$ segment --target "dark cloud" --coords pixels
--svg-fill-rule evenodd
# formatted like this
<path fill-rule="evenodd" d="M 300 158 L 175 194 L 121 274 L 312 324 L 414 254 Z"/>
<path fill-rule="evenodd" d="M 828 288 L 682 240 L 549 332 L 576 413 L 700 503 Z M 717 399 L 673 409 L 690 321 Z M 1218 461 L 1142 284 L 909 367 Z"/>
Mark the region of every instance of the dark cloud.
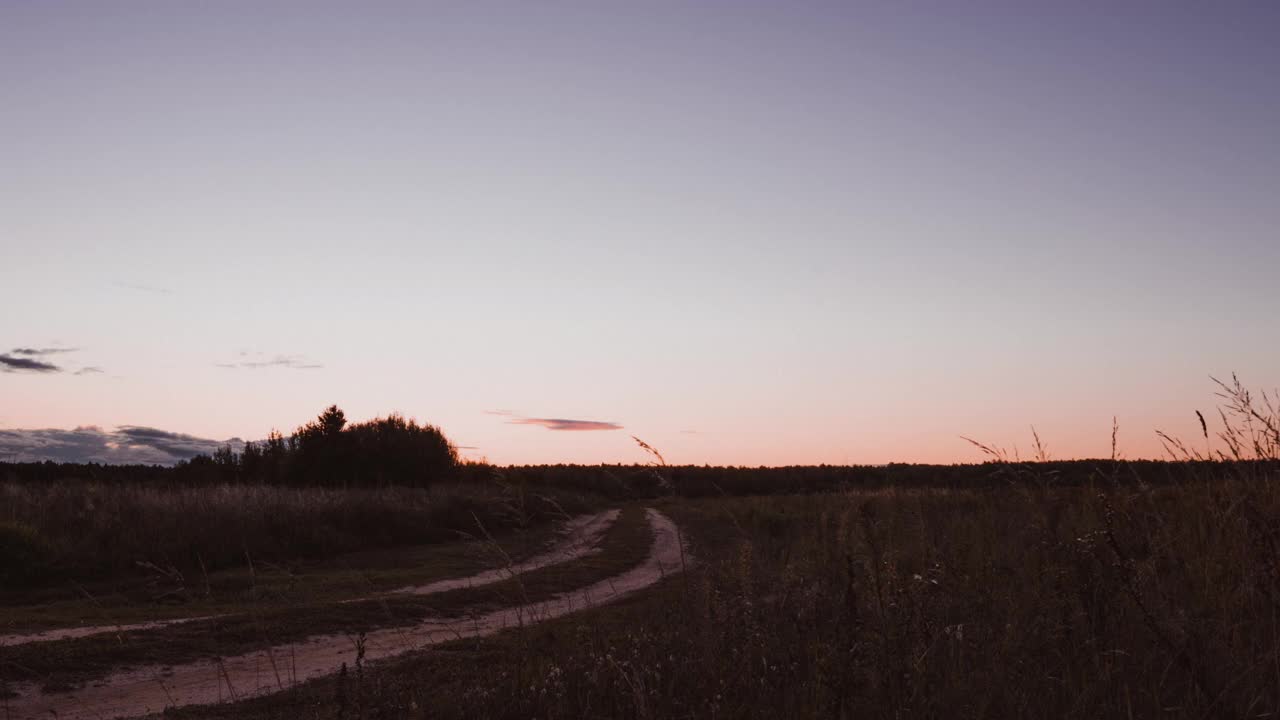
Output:
<path fill-rule="evenodd" d="M 304 357 L 293 355 L 278 355 L 268 359 L 250 359 L 229 363 L 216 363 L 217 367 L 232 369 L 258 369 L 276 367 L 305 370 L 306 369 L 321 369 L 323 365 L 308 361 Z M 241 352 L 242 356 L 247 354 Z"/>
<path fill-rule="evenodd" d="M 122 464 L 152 464 L 167 465 L 201 454 L 209 454 L 225 443 L 238 450 L 243 444 L 240 440 L 218 441 L 141 426 L 123 426 L 111 431 L 95 426 L 81 426 L 72 430 L 50 429 L 32 429 L 0 430 L 0 455 L 17 462 L 50 460 L 56 462 Z"/>
<path fill-rule="evenodd" d="M 16 348 L 11 351 L 11 355 L 34 356 L 41 356 L 65 353 L 74 352 L 79 348 Z"/>
<path fill-rule="evenodd" d="M 51 373 L 62 372 L 62 368 L 56 365 L 27 357 L 17 357 L 7 354 L 0 354 L 0 370 L 7 372 L 20 372 Z"/>
<path fill-rule="evenodd" d="M 9 372 L 55 373 L 66 372 L 66 369 L 45 360 L 49 356 L 77 352 L 80 348 L 60 347 L 18 347 L 7 353 L 0 353 L 0 371 Z M 104 372 L 102 368 L 94 366 L 87 366 L 73 372 L 74 375 L 84 375 L 100 373 Z"/>
<path fill-rule="evenodd" d="M 624 428 L 618 423 L 557 418 L 534 418 L 518 417 L 508 422 L 515 424 L 535 425 L 558 431 L 586 431 L 609 430 L 619 430 Z"/>
<path fill-rule="evenodd" d="M 566 431 L 618 430 L 624 428 L 620 424 L 609 422 L 581 420 L 558 418 L 539 418 L 525 417 L 508 410 L 484 410 L 486 414 L 509 418 L 508 423 L 540 426 L 551 430 Z"/>
<path fill-rule="evenodd" d="M 237 438 L 225 441 L 211 440 L 155 428 L 127 425 L 111 430 L 105 430 L 95 425 L 84 425 L 73 430 L 0 430 L 0 455 L 17 462 L 28 462 L 50 460 L 56 462 L 87 463 L 167 465 L 201 454 L 208 454 L 228 443 L 237 450 L 245 444 Z"/>
<path fill-rule="evenodd" d="M 143 426 L 120 426 L 114 435 L 125 439 L 130 445 L 152 448 L 178 459 L 188 458 L 201 453 L 209 453 L 225 443 Z M 231 442 L 238 444 L 242 441 L 235 437 Z"/>

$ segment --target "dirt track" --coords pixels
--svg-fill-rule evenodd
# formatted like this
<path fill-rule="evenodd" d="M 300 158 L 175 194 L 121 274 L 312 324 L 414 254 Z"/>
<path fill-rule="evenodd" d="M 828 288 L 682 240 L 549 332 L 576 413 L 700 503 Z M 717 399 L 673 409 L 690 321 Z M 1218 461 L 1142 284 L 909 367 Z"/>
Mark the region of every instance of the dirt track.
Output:
<path fill-rule="evenodd" d="M 331 674 L 355 658 L 355 639 L 345 635 L 321 635 L 302 641 L 212 661 L 206 660 L 167 668 L 158 666 L 144 667 L 111 675 L 99 683 L 67 693 L 42 694 L 34 685 L 17 686 L 18 697 L 0 704 L 0 712 L 7 710 L 11 718 L 105 718 L 132 717 L 159 712 L 167 707 L 214 703 L 272 693 L 306 680 Z M 656 583 L 665 575 L 681 571 L 685 560 L 677 528 L 671 520 L 657 510 L 649 509 L 646 516 L 654 534 L 649 556 L 638 567 L 583 588 L 567 591 L 546 601 L 499 610 L 460 620 L 429 620 L 412 627 L 379 630 L 366 635 L 366 660 L 376 660 L 395 656 L 441 642 L 491 634 L 505 629 L 543 621 L 609 602 Z"/>
<path fill-rule="evenodd" d="M 427 595 L 460 588 L 479 586 L 501 581 L 516 575 L 598 552 L 598 544 L 603 534 L 617 519 L 620 511 L 616 510 L 574 517 L 567 521 L 560 532 L 564 537 L 546 551 L 521 562 L 505 567 L 484 571 L 467 577 L 447 579 L 424 585 L 404 587 L 391 592 L 418 595 Z M 0 635 L 0 647 L 13 646 L 101 635 L 152 630 L 197 621 L 228 617 L 224 614 L 191 617 L 123 624 L 84 626 L 18 634 Z M 364 596 L 343 601 L 348 603 L 369 600 L 373 596 Z"/>
<path fill-rule="evenodd" d="M 514 576 L 559 563 L 565 562 L 599 552 L 599 543 L 604 533 L 618 518 L 620 511 L 616 509 L 592 515 L 578 516 L 568 521 L 562 531 L 565 537 L 547 551 L 523 561 L 461 578 L 440 580 L 426 585 L 406 587 L 392 592 L 401 594 L 426 595 L 457 589 L 479 586 L 502 581 Z"/>

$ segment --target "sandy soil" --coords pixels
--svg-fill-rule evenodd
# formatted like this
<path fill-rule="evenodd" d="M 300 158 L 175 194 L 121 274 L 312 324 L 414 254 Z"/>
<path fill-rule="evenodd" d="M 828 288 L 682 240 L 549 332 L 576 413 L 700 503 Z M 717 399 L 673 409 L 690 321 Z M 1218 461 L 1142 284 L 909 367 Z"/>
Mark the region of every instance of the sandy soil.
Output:
<path fill-rule="evenodd" d="M 0 711 L 17 720 L 31 718 L 106 718 L 133 717 L 159 712 L 168 707 L 223 702 L 281 691 L 296 683 L 337 672 L 343 663 L 354 664 L 355 638 L 344 635 L 320 635 L 303 641 L 216 660 L 207 660 L 171 667 L 144 667 L 114 674 L 91 686 L 65 693 L 42 694 L 33 684 L 16 687 L 18 696 L 0 704 Z M 609 579 L 552 597 L 545 601 L 452 620 L 428 620 L 415 626 L 374 631 L 366 636 L 366 659 L 370 661 L 392 657 L 441 642 L 491 634 L 502 630 L 555 618 L 583 609 L 604 604 L 654 584 L 664 576 L 681 571 L 686 560 L 676 525 L 666 516 L 651 508 L 646 512 L 654 537 L 649 556 L 641 565 Z"/>

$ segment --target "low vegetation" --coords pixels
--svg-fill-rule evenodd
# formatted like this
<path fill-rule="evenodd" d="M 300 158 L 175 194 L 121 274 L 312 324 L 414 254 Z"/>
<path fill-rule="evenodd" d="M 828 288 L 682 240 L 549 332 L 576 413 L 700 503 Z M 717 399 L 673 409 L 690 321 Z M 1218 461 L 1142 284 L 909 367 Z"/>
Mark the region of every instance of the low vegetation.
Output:
<path fill-rule="evenodd" d="M 503 472 L 507 482 L 534 480 L 572 498 L 602 477 L 601 495 L 644 498 L 674 519 L 691 541 L 689 569 L 619 603 L 486 638 L 461 641 L 370 666 L 354 653 L 349 672 L 309 682 L 286 692 L 231 705 L 179 710 L 176 717 L 293 718 L 679 718 L 870 717 L 1259 718 L 1280 716 L 1280 416 L 1273 398 L 1252 396 L 1234 381 L 1223 385 L 1224 409 L 1194 443 L 1166 437 L 1172 459 L 1164 463 L 1126 463 L 1119 457 L 1069 463 L 1017 459 L 983 443 L 990 462 L 956 469 L 903 468 L 905 482 L 854 482 L 854 477 L 892 478 L 896 468 L 749 470 L 650 467 L 580 469 L 520 468 Z M 48 494 L 6 518 L 8 557 L 33 558 L 57 545 L 59 535 L 37 516 L 60 501 Z M 756 495 L 770 471 L 792 479 Z M 544 592 L 584 581 L 547 576 Z M 256 503 L 281 489 L 239 489 Z M 12 496 L 58 490 L 9 485 Z"/>
<path fill-rule="evenodd" d="M 463 643 L 367 671 L 358 690 L 352 678 L 329 678 L 292 693 L 236 706 L 234 717 L 357 717 L 337 699 L 362 697 L 364 717 L 460 718 L 901 717 L 1267 717 L 1280 707 L 1277 548 L 1280 532 L 1280 477 L 1190 479 L 1175 488 L 1153 488 L 1101 478 L 1088 488 L 962 491 L 942 490 L 852 492 L 779 498 L 733 498 L 679 503 L 666 509 L 692 533 L 698 565 L 641 598 L 503 637 Z M 219 716 L 212 708 L 188 716 Z"/>
<path fill-rule="evenodd" d="M 220 607 L 226 614 L 164 628 L 105 633 L 94 636 L 0 648 L 0 659 L 11 666 L 10 676 L 35 681 L 48 688 L 63 688 L 97 679 L 116 667 L 154 663 L 173 664 L 236 654 L 327 633 L 357 634 L 381 628 L 410 626 L 426 618 L 457 618 L 491 609 L 543 601 L 568 588 L 584 586 L 608 578 L 639 564 L 647 553 L 651 536 L 642 508 L 629 507 L 604 535 L 598 552 L 489 584 L 454 589 L 430 595 L 385 594 L 402 584 L 382 582 L 372 575 L 357 594 L 339 600 L 297 591 L 285 602 L 245 599 L 238 608 Z M 430 556 L 415 558 L 431 567 Z"/>
<path fill-rule="evenodd" d="M 86 481 L 67 481 L 51 483 L 0 482 L 0 587 L 10 591 L 22 588 L 156 576 L 186 577 L 193 589 L 202 574 L 255 562 L 282 563 L 300 559 L 323 558 L 353 551 L 452 541 L 478 534 L 481 526 L 495 533 L 550 521 L 592 507 L 600 501 L 580 493 L 496 483 L 442 484 L 427 488 L 398 487 L 337 489 L 231 485 L 174 486 Z"/>

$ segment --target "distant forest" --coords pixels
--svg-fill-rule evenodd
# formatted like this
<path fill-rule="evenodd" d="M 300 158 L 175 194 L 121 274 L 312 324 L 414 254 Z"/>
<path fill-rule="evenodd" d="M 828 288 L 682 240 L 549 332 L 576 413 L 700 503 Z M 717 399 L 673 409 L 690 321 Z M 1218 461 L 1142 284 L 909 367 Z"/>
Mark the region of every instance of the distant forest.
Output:
<path fill-rule="evenodd" d="M 226 445 L 210 455 L 200 455 L 172 466 L 77 464 L 48 462 L 0 463 L 0 480 L 37 483 L 76 479 L 106 482 L 136 482 L 179 485 L 248 484 L 319 487 L 425 487 L 442 483 L 500 481 L 513 484 L 555 486 L 619 498 L 670 493 L 690 497 L 770 494 L 895 487 L 983 488 L 1010 484 L 1081 485 L 1093 482 L 1140 482 L 1152 484 L 1187 481 L 1230 463 L 1242 472 L 1254 472 L 1263 461 L 1213 462 L 1208 461 L 1086 460 L 938 465 L 900 464 L 857 466 L 734 467 L 646 465 L 548 465 L 503 467 L 460 461 L 456 450 L 438 427 L 393 415 L 360 423 L 348 423 L 342 410 L 333 405 L 287 437 L 273 431 L 265 441 L 247 443 L 239 453 Z"/>

